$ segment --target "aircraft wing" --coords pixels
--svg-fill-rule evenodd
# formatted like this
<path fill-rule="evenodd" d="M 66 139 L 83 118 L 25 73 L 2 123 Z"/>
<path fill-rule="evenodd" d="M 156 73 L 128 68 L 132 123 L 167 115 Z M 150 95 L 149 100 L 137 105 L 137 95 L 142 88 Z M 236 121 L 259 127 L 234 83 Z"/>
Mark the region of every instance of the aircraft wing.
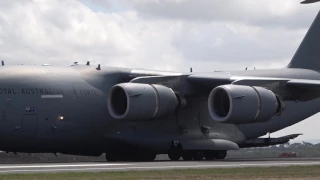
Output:
<path fill-rule="evenodd" d="M 229 84 L 232 83 L 232 80 L 230 75 L 226 74 L 222 74 L 218 73 L 220 74 L 211 74 L 207 75 L 207 74 L 194 75 L 190 75 L 187 77 L 187 81 L 193 84 L 200 85 L 198 86 L 203 86 L 209 88 L 213 88 L 217 86 L 225 84 Z"/>
<path fill-rule="evenodd" d="M 221 85 L 231 84 L 238 85 L 253 86 L 270 87 L 269 85 L 277 84 L 283 88 L 290 90 L 291 89 L 298 89 L 311 91 L 320 89 L 320 80 L 299 79 L 285 78 L 264 77 L 246 76 L 233 76 L 227 73 L 213 73 L 211 74 L 192 74 L 168 76 L 149 76 L 134 78 L 129 82 L 136 83 L 159 84 L 164 85 L 173 89 L 184 92 L 184 94 L 193 94 L 196 92 L 206 90 L 210 91 L 214 88 Z"/>

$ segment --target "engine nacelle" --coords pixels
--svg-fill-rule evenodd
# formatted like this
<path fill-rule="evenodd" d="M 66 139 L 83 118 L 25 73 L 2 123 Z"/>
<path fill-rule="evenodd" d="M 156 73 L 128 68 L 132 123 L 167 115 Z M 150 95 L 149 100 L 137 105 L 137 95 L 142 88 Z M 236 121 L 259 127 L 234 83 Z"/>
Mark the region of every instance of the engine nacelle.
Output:
<path fill-rule="evenodd" d="M 276 114 L 281 110 L 281 103 L 273 92 L 264 88 L 260 87 L 255 87 L 239 85 L 223 85 L 217 87 L 212 90 L 209 96 L 208 103 L 209 112 L 213 120 L 224 123 L 242 124 L 260 122 L 265 122 L 269 120 Z"/>
<path fill-rule="evenodd" d="M 128 83 L 121 83 L 113 86 L 109 92 L 108 101 L 108 109 L 110 114 L 114 119 L 131 120 L 147 120 L 162 117 L 174 112 L 177 107 L 179 103 L 177 97 L 172 89 L 161 85 L 152 84 Z"/>

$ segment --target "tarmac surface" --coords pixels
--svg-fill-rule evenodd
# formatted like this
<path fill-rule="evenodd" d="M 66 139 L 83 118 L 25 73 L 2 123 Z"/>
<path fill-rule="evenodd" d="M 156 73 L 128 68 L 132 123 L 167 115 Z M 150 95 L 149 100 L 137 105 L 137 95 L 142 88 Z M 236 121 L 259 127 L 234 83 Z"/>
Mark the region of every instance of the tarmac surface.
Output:
<path fill-rule="evenodd" d="M 320 158 L 265 158 L 261 159 L 230 159 L 215 161 L 165 161 L 143 162 L 117 162 L 113 163 L 103 162 L 99 162 L 71 163 L 52 163 L 30 164 L 0 164 L 0 174 L 17 173 L 42 173 L 47 172 L 51 173 L 62 172 L 91 172 L 114 171 L 144 170 L 154 170 L 177 169 L 184 169 L 207 168 L 225 168 L 248 167 L 260 167 L 283 166 L 294 166 L 299 165 L 303 166 L 312 165 L 320 165 Z"/>

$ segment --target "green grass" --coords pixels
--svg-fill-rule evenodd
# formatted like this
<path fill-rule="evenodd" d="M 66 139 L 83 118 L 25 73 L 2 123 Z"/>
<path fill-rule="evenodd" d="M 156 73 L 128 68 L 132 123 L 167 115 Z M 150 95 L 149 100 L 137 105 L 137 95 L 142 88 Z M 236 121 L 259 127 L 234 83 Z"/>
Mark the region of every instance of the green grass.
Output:
<path fill-rule="evenodd" d="M 12 174 L 0 175 L 0 179 L 3 180 L 15 179 L 16 180 L 35 180 L 39 179 L 54 180 L 58 179 L 73 180 L 98 180 L 109 179 L 107 180 L 119 179 L 123 180 L 130 179 L 155 179 L 159 180 L 166 179 L 176 179 L 181 180 L 188 179 L 192 180 L 213 179 L 278 179 L 320 179 L 320 166 L 292 166 L 288 167 L 259 167 L 237 168 L 230 168 L 198 169 L 170 170 L 141 171 L 131 171 L 109 172 L 87 173 L 89 172 L 67 173 L 49 173 L 27 174 Z"/>

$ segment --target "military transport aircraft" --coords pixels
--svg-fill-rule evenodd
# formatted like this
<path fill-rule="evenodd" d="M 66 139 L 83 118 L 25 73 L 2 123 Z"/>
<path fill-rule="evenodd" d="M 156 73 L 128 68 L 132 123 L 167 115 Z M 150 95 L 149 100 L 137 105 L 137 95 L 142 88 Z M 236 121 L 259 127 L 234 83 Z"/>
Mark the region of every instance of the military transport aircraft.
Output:
<path fill-rule="evenodd" d="M 236 150 L 240 148 L 264 146 L 285 143 L 300 134 L 294 134 L 278 138 L 258 138 L 268 133 L 274 132 L 299 122 L 319 112 L 320 108 L 320 13 L 319 13 L 290 63 L 285 68 L 264 70 L 226 72 L 192 73 L 167 72 L 135 69 L 110 67 L 76 63 L 69 67 L 37 66 L 0 66 L 0 150 L 9 152 L 50 153 L 61 153 L 94 156 L 99 156 L 105 153 L 107 161 L 149 161 L 154 160 L 157 154 L 167 154 L 171 160 L 202 160 L 225 159 L 228 150 Z"/>

